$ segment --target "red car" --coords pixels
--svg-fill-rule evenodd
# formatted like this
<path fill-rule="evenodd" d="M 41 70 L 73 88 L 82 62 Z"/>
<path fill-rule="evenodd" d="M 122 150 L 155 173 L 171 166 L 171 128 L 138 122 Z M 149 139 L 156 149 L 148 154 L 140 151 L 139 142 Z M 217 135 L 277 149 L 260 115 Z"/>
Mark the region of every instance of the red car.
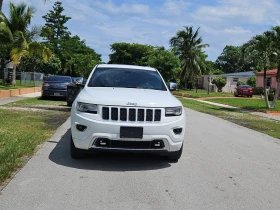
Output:
<path fill-rule="evenodd" d="M 240 85 L 237 87 L 236 88 L 234 92 L 234 95 L 235 97 L 242 96 L 252 97 L 253 93 L 252 87 L 248 85 Z"/>

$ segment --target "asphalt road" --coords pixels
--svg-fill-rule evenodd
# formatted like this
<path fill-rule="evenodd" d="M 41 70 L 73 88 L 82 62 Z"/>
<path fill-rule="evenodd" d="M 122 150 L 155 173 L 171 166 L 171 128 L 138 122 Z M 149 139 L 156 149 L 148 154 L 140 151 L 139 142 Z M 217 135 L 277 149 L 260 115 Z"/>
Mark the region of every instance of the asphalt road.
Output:
<path fill-rule="evenodd" d="M 6 210 L 11 209 L 95 209 L 133 210 L 142 209 L 158 209 L 162 210 L 169 209 L 196 209 L 200 210 L 207 209 L 250 209 L 254 210 L 261 209 L 280 209 L 280 140 L 262 134 L 214 117 L 189 110 L 187 110 L 187 135 L 183 155 L 178 163 L 170 163 L 157 156 L 137 155 L 103 155 L 95 156 L 82 160 L 72 160 L 69 156 L 69 130 L 69 121 L 62 126 L 53 138 L 43 145 L 38 152 L 4 189 L 0 198 L 0 209 Z"/>

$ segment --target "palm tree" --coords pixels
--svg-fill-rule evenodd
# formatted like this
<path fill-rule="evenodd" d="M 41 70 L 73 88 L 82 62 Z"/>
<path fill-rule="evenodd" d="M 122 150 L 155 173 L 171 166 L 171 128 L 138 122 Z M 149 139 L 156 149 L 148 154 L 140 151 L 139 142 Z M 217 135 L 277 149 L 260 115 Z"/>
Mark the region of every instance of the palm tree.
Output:
<path fill-rule="evenodd" d="M 32 55 L 36 54 L 42 56 L 44 60 L 48 60 L 51 56 L 50 50 L 42 43 L 36 41 L 39 36 L 41 32 L 41 27 L 35 26 L 29 30 L 31 19 L 35 11 L 35 7 L 27 7 L 27 5 L 23 3 L 16 5 L 10 2 L 10 16 L 6 17 L 4 13 L 0 11 L 0 46 L 8 48 L 10 53 L 10 59 L 13 65 L 13 77 L 12 84 L 15 85 L 16 83 L 16 68 L 20 61 L 22 57 L 27 54 Z"/>
<path fill-rule="evenodd" d="M 244 45 L 245 48 L 250 57 L 254 57 L 256 59 L 262 64 L 264 72 L 264 78 L 263 82 L 264 88 L 264 94 L 267 108 L 271 108 L 271 106 L 268 99 L 267 80 L 266 74 L 267 72 L 268 66 L 272 59 L 273 51 L 272 46 L 273 37 L 270 31 L 266 31 L 261 35 L 257 35 Z"/>
<path fill-rule="evenodd" d="M 2 11 L 3 1 L 4 0 L 0 0 L 0 11 Z M 46 3 L 46 0 L 43 1 Z"/>
<path fill-rule="evenodd" d="M 273 57 L 276 61 L 277 65 L 277 71 L 276 78 L 277 86 L 274 97 L 273 101 L 271 105 L 271 108 L 275 108 L 276 103 L 279 96 L 280 90 L 280 26 L 275 26 L 277 27 L 273 27 L 269 34 L 272 38 L 272 48 L 273 52 L 271 53 L 275 56 Z"/>
<path fill-rule="evenodd" d="M 170 42 L 173 52 L 180 58 L 182 71 L 181 72 L 181 77 L 185 82 L 185 87 L 188 79 L 194 79 L 197 75 L 201 75 L 201 70 L 205 68 L 205 64 L 203 59 L 200 56 L 203 49 L 209 46 L 208 44 L 202 44 L 202 38 L 198 37 L 199 33 L 199 28 L 195 31 L 194 31 L 192 26 L 188 28 L 186 25 L 185 30 L 179 30 L 176 35 L 170 39 Z"/>

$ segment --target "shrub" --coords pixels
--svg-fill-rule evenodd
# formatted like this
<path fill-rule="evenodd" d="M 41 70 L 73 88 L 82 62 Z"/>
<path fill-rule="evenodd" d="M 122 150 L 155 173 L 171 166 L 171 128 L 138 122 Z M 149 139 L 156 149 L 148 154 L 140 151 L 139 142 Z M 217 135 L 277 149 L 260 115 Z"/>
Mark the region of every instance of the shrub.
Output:
<path fill-rule="evenodd" d="M 221 77 L 217 77 L 213 79 L 212 84 L 215 84 L 217 86 L 218 90 L 218 92 L 222 92 L 222 88 L 226 85 L 226 80 Z"/>
<path fill-rule="evenodd" d="M 253 89 L 253 94 L 256 95 L 264 95 L 264 88 L 260 87 L 256 87 L 254 88 Z M 276 89 L 274 88 L 270 88 L 269 92 L 268 93 L 268 97 L 269 101 L 273 101 L 274 96 Z"/>
<path fill-rule="evenodd" d="M 246 83 L 242 81 L 238 81 L 237 84 L 237 86 L 241 85 L 245 85 Z"/>
<path fill-rule="evenodd" d="M 247 83 L 247 85 L 250 85 L 252 87 L 256 87 L 256 76 L 251 76 L 253 77 L 248 78 Z"/>
<path fill-rule="evenodd" d="M 256 95 L 264 95 L 264 88 L 260 87 L 254 87 L 252 88 L 253 90 L 253 94 Z"/>

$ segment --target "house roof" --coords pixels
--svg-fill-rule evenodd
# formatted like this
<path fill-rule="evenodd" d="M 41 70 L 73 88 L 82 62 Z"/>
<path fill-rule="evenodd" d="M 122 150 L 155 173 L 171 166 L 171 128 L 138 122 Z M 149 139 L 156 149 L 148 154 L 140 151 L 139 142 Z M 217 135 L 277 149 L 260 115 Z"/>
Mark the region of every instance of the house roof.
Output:
<path fill-rule="evenodd" d="M 253 71 L 249 71 L 247 72 L 238 72 L 236 73 L 222 74 L 218 76 L 225 77 L 248 77 L 255 76 L 255 73 Z"/>
<path fill-rule="evenodd" d="M 267 75 L 273 76 L 271 75 L 276 75 L 277 71 L 277 69 L 273 69 L 271 70 L 267 70 Z M 264 72 L 257 72 L 257 74 L 255 75 L 259 76 L 263 76 L 264 74 Z"/>

